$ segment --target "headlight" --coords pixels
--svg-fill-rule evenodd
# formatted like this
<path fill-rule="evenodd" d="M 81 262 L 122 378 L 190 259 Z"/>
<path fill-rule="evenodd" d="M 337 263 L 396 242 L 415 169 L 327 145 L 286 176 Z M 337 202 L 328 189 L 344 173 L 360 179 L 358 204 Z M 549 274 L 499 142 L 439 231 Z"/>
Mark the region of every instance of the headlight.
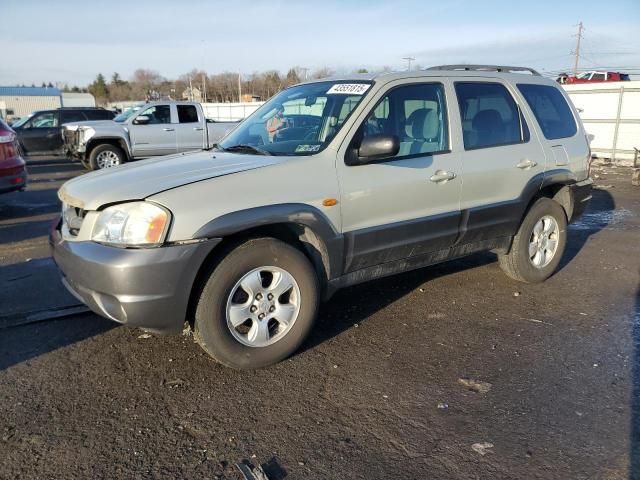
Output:
<path fill-rule="evenodd" d="M 109 207 L 101 212 L 93 228 L 92 239 L 97 242 L 120 246 L 150 246 L 162 243 L 166 234 L 170 221 L 170 213 L 160 206 L 146 202 L 130 202 Z"/>
<path fill-rule="evenodd" d="M 82 130 L 82 143 L 87 143 L 87 142 L 91 137 L 95 135 L 95 131 L 96 130 L 91 127 L 84 127 Z"/>

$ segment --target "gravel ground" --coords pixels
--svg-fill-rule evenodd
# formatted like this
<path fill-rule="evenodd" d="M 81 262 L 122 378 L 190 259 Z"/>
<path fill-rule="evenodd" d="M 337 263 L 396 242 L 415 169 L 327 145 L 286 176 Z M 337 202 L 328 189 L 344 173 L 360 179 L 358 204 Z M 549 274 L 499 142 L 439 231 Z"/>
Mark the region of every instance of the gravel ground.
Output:
<path fill-rule="evenodd" d="M 484 254 L 342 290 L 321 310 L 319 324 L 302 351 L 275 367 L 253 372 L 238 372 L 217 365 L 187 336 L 156 337 L 88 314 L 0 329 L 0 478 L 242 478 L 234 464 L 244 461 L 263 466 L 271 479 L 500 479 L 504 478 L 605 479 L 640 478 L 640 354 L 635 345 L 640 335 L 640 188 L 630 186 L 630 169 L 609 167 L 595 170 L 597 186 L 589 212 L 569 231 L 569 247 L 559 272 L 542 285 L 521 285 L 503 275 L 491 254 Z M 28 299 L 52 286 L 49 277 L 33 275 L 26 258 L 47 260 L 46 229 L 58 208 L 54 195 L 60 179 L 80 173 L 62 161 L 32 162 L 33 181 L 26 193 L 0 196 L 0 270 L 24 268 L 33 277 L 23 290 Z M 7 300 L 7 307 L 21 301 L 18 294 Z"/>

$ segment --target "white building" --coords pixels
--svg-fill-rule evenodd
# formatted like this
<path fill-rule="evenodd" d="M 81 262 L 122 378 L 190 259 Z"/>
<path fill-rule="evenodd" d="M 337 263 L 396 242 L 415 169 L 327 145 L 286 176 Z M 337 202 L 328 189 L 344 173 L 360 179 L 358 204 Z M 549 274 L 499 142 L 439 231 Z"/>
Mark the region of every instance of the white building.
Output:
<path fill-rule="evenodd" d="M 61 92 L 57 88 L 37 87 L 0 87 L 0 105 L 3 105 L 3 109 L 0 113 L 4 118 L 18 118 L 23 117 L 37 110 L 50 109 L 58 108 L 62 106 Z"/>

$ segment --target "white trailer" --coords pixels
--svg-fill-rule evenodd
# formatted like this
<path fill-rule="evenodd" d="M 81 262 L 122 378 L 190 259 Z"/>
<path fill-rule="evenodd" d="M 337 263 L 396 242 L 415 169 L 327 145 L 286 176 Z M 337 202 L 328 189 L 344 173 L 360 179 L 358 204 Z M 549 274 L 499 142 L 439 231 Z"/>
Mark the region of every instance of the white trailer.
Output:
<path fill-rule="evenodd" d="M 591 143 L 592 153 L 599 158 L 604 158 L 616 162 L 629 164 L 635 159 L 636 149 L 640 149 L 640 81 L 627 81 L 623 82 L 611 82 L 562 85 L 578 110 L 587 132 L 592 138 Z"/>

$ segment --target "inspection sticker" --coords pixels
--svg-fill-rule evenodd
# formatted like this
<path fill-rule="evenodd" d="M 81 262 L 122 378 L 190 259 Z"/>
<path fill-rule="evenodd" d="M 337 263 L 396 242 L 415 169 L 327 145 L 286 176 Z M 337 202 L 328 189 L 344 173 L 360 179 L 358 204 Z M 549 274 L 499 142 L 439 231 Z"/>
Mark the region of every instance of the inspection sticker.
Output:
<path fill-rule="evenodd" d="M 298 145 L 295 150 L 295 152 L 306 152 L 304 153 L 312 152 L 316 152 L 320 150 L 321 145 L 313 145 L 301 144 L 303 145 Z"/>
<path fill-rule="evenodd" d="M 341 94 L 358 95 L 362 95 L 370 88 L 370 84 L 357 83 L 359 84 L 334 84 L 327 92 L 327 94 Z"/>

